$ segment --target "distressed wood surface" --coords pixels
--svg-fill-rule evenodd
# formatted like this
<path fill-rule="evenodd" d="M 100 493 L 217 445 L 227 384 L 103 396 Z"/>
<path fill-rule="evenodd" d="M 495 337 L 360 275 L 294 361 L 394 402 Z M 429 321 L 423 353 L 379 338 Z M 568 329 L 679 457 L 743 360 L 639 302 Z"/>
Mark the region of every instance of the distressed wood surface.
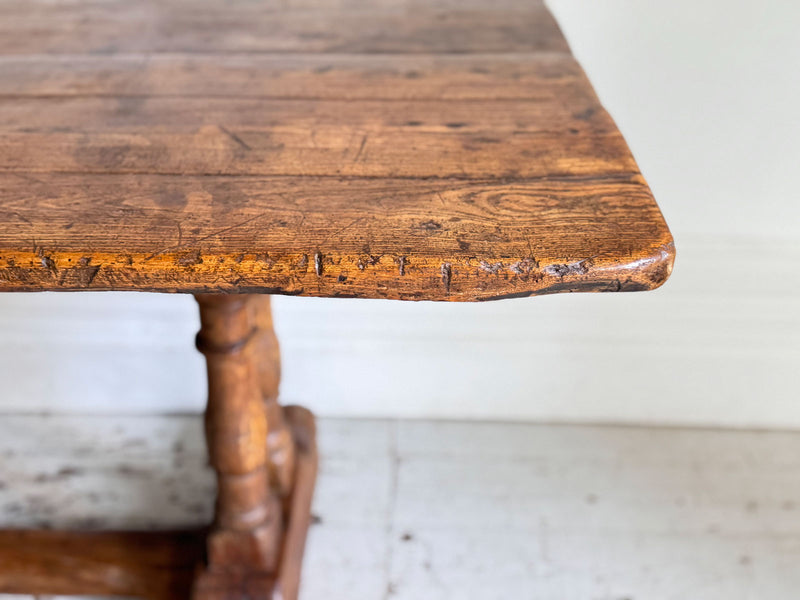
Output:
<path fill-rule="evenodd" d="M 541 0 L 489 2 L 478 0 L 459 2 L 452 0 L 387 0 L 371 1 L 306 0 L 296 1 L 270 0 L 254 2 L 250 0 L 218 1 L 162 0 L 74 0 L 55 4 L 46 0 L 13 0 L 0 6 L 0 52 L 6 54 L 63 53 L 111 54 L 121 52 L 235 53 L 240 52 L 450 53 L 525 51 L 567 51 L 567 45 L 555 22 Z"/>
<path fill-rule="evenodd" d="M 214 522 L 207 538 L 205 563 L 199 570 L 193 586 L 192 600 L 227 600 L 240 597 L 255 600 L 297 600 L 305 538 L 310 522 L 311 503 L 317 466 L 314 419 L 310 412 L 298 407 L 283 409 L 277 402 L 280 372 L 279 351 L 272 321 L 268 296 L 211 294 L 195 296 L 200 308 L 201 328 L 197 338 L 197 346 L 207 359 L 209 399 L 205 417 L 205 425 L 210 461 L 219 478 Z"/>
<path fill-rule="evenodd" d="M 418 2 L 413 0 L 198 3 L 189 11 L 185 2 L 12 2 L 0 6 L 0 290 L 59 290 L 74 289 L 215 292 L 245 291 L 322 296 L 442 300 L 480 300 L 567 291 L 649 290 L 662 284 L 670 273 L 674 252 L 671 235 L 619 131 L 599 101 L 542 2 Z"/>
<path fill-rule="evenodd" d="M 22 56 L 0 55 L 0 96 L 92 96 L 240 98 L 411 100 L 485 100 L 520 99 L 552 102 L 557 94 L 568 98 L 594 95 L 581 68 L 568 53 L 541 53 L 534 57 L 525 53 L 482 54 L 357 54 L 327 53 L 323 55 L 306 53 L 260 54 L 154 54 L 128 53 L 100 56 L 75 54 Z M 201 69 L 204 77 L 196 76 Z"/>
<path fill-rule="evenodd" d="M 209 398 L 205 416 L 205 425 L 211 463 L 218 475 L 218 488 L 214 525 L 207 541 L 208 569 L 224 571 L 250 569 L 265 572 L 273 571 L 277 562 L 283 526 L 280 497 L 271 484 L 267 438 L 269 425 L 261 391 L 258 362 L 260 355 L 250 302 L 251 296 L 214 294 L 196 297 L 200 307 L 201 329 L 197 337 L 197 348 L 205 355 L 207 363 Z"/>

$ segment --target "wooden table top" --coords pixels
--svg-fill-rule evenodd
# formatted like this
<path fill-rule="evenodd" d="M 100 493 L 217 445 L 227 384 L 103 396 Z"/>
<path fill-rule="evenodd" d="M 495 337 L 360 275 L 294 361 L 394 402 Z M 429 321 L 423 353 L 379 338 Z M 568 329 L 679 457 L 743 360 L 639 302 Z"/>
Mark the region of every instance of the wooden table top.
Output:
<path fill-rule="evenodd" d="M 566 291 L 621 291 L 654 289 L 668 278 L 675 250 L 668 228 L 618 129 L 598 100 L 549 12 L 539 0 L 82 0 L 55 3 L 45 0 L 8 0 L 0 4 L 0 290 L 114 290 L 260 292 L 320 296 L 438 300 L 481 300 Z"/>

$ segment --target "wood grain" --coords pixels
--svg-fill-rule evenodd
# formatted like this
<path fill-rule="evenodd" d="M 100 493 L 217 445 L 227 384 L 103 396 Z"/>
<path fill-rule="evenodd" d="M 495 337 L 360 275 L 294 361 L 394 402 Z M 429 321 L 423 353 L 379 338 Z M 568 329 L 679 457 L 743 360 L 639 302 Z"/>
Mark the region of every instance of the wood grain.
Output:
<path fill-rule="evenodd" d="M 287 528 L 283 544 L 276 585 L 279 599 L 298 599 L 301 582 L 301 568 L 305 551 L 308 530 L 313 522 L 311 510 L 318 469 L 318 454 L 315 418 L 311 412 L 299 406 L 286 406 L 285 417 L 295 441 L 296 457 L 294 477 L 295 483 L 287 504 Z"/>
<path fill-rule="evenodd" d="M 314 178 L 300 182 L 292 178 L 37 175 L 5 175 L 0 178 L 2 194 L 18 199 L 0 207 L 0 222 L 17 223 L 13 236 L 0 236 L 0 290 L 78 289 L 142 289 L 166 291 L 248 291 L 325 296 L 468 300 L 560 291 L 640 289 L 654 288 L 668 276 L 672 253 L 671 239 L 646 186 L 637 175 L 588 181 L 578 178 L 512 182 L 439 180 Z"/>
<path fill-rule="evenodd" d="M 113 54 L 122 52 L 239 53 L 282 52 L 400 53 L 535 52 L 567 50 L 567 45 L 552 17 L 541 0 L 492 3 L 473 0 L 463 3 L 450 0 L 430 2 L 419 1 L 345 2 L 318 0 L 299 2 L 237 0 L 229 2 L 174 0 L 123 0 L 53 3 L 42 0 L 27 2 L 17 0 L 3 4 L 0 14 L 0 54 L 64 53 Z"/>
<path fill-rule="evenodd" d="M 215 520 L 207 542 L 208 570 L 225 572 L 246 570 L 271 573 L 277 564 L 283 528 L 280 498 L 270 484 L 267 411 L 263 401 L 258 361 L 261 357 L 258 335 L 250 305 L 252 296 L 213 294 L 196 296 L 200 309 L 201 329 L 197 337 L 197 348 L 206 356 L 209 396 L 205 417 L 205 424 L 210 460 L 218 476 L 218 495 L 215 510 Z"/>
<path fill-rule="evenodd" d="M 284 409 L 283 418 L 295 444 L 293 477 L 294 481 L 290 494 L 285 498 L 283 518 L 285 523 L 276 569 L 270 571 L 260 570 L 245 562 L 239 562 L 228 565 L 211 563 L 198 570 L 192 590 L 192 600 L 232 600 L 242 598 L 254 600 L 297 600 L 300 586 L 300 575 L 308 530 L 312 521 L 311 508 L 317 473 L 318 463 L 315 420 L 310 412 L 298 406 L 289 406 Z"/>
<path fill-rule="evenodd" d="M 202 556 L 202 532 L 68 532 L 21 530 L 7 530 L 0 533 L 0 594 L 82 594 L 89 593 L 119 596 L 133 596 L 155 600 L 171 600 L 188 597 L 196 568 Z"/>
<path fill-rule="evenodd" d="M 284 412 L 278 401 L 281 365 L 279 344 L 273 324 L 271 309 L 271 300 L 269 295 L 250 295 L 248 303 L 251 313 L 251 320 L 256 331 L 255 340 L 260 386 L 268 427 L 267 439 L 268 459 L 267 464 L 270 471 L 270 483 L 280 496 L 285 497 L 289 495 L 293 488 L 296 455 L 294 439 L 284 417 Z"/>
<path fill-rule="evenodd" d="M 418 300 L 480 300 L 566 291 L 645 290 L 659 286 L 670 274 L 674 253 L 671 235 L 618 129 L 599 101 L 542 2 L 312 0 L 220 3 L 215 2 L 85 1 L 52 5 L 44 0 L 12 0 L 0 8 L 0 290 L 132 290 L 198 292 L 249 292 Z"/>
<path fill-rule="evenodd" d="M 586 106 L 542 111 L 533 103 L 484 101 L 454 106 L 445 102 L 388 103 L 379 101 L 339 101 L 317 102 L 269 100 L 163 99 L 123 102 L 118 99 L 79 99 L 38 99 L 15 103 L 13 115 L 0 103 L 0 170 L 24 170 L 30 172 L 133 173 L 195 175 L 261 175 L 391 177 L 521 178 L 636 173 L 636 164 L 627 152 L 624 140 L 606 114 Z M 26 124 L 22 132 L 11 124 Z M 573 114 L 592 115 L 578 120 Z"/>
<path fill-rule="evenodd" d="M 255 55 L 135 53 L 108 55 L 0 55 L 0 96 L 81 96 L 258 98 L 361 100 L 464 100 L 519 99 L 555 102 L 560 96 L 564 102 L 587 97 L 597 100 L 581 68 L 571 55 L 562 53 L 539 54 L 534 57 L 526 53 L 485 54 L 298 54 L 292 53 Z"/>

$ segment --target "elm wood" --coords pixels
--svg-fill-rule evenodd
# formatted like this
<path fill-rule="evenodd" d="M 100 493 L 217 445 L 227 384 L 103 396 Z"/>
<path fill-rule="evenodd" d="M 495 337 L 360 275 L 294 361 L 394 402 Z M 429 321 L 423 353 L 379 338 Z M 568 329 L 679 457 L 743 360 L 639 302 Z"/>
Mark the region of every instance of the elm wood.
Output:
<path fill-rule="evenodd" d="M 285 504 L 285 514 L 286 530 L 279 562 L 276 586 L 276 600 L 296 600 L 299 594 L 301 570 L 308 530 L 312 523 L 311 509 L 318 468 L 318 451 L 316 443 L 316 427 L 313 414 L 305 408 L 298 406 L 286 406 L 283 411 L 294 441 L 295 456 L 292 491 Z"/>
<path fill-rule="evenodd" d="M 218 475 L 218 495 L 215 520 L 208 537 L 206 564 L 199 572 L 193 588 L 193 599 L 198 600 L 296 598 L 305 537 L 310 521 L 310 506 L 316 472 L 316 450 L 313 418 L 309 412 L 295 407 L 284 412 L 277 402 L 280 368 L 279 346 L 272 322 L 269 297 L 244 294 L 229 295 L 206 294 L 196 296 L 200 309 L 201 329 L 197 337 L 197 347 L 207 358 L 209 383 L 209 400 L 206 412 L 206 430 L 211 461 Z"/>
<path fill-rule="evenodd" d="M 283 527 L 280 496 L 272 490 L 269 479 L 267 435 L 268 427 L 266 406 L 262 394 L 259 361 L 262 357 L 259 332 L 254 318 L 250 295 L 198 295 L 196 299 L 200 307 L 201 329 L 197 337 L 197 347 L 207 358 L 209 398 L 206 410 L 206 432 L 211 462 L 218 475 L 218 494 L 215 519 L 208 541 L 208 571 L 237 571 L 243 569 L 266 573 L 272 572 L 276 566 Z"/>
<path fill-rule="evenodd" d="M 270 480 L 281 496 L 286 496 L 292 491 L 295 466 L 295 445 L 291 430 L 286 424 L 283 414 L 283 410 L 277 402 L 281 369 L 279 345 L 273 325 L 271 310 L 271 301 L 269 295 L 252 295 L 247 300 L 252 313 L 251 317 L 257 333 L 255 340 L 262 398 L 264 402 L 268 427 L 267 441 L 268 455 L 268 467 L 270 471 Z"/>
<path fill-rule="evenodd" d="M 431 300 L 480 300 L 565 291 L 645 290 L 657 287 L 668 277 L 674 254 L 671 235 L 616 126 L 601 105 L 542 2 L 437 0 L 211 2 L 88 1 L 68 6 L 10 0 L 0 10 L 0 176 L 0 290 L 102 289 L 198 292 L 244 291 L 326 296 Z"/>
<path fill-rule="evenodd" d="M 592 178 L 571 177 L 512 182 L 490 181 L 316 178 L 299 180 L 285 178 L 38 175 L 7 175 L 0 176 L 0 224 L 0 290 L 118 289 L 164 291 L 257 291 L 304 295 L 439 300 L 471 300 L 562 291 L 644 290 L 657 287 L 668 277 L 673 258 L 672 238 L 646 185 L 639 175 Z"/>
<path fill-rule="evenodd" d="M 327 0 L 285 2 L 281 0 L 254 2 L 248 0 L 195 2 L 191 0 L 116 0 L 104 2 L 54 3 L 43 0 L 13 0 L 0 3 L 0 54 L 69 53 L 106 54 L 138 52 L 222 53 L 294 52 L 343 53 L 434 53 L 567 51 L 567 45 L 555 22 L 541 0 L 514 2 L 397 0 L 346 2 Z"/>
<path fill-rule="evenodd" d="M 295 442 L 295 452 L 296 458 L 292 490 L 284 505 L 284 516 L 286 528 L 282 541 L 279 561 L 274 572 L 268 573 L 246 569 L 232 570 L 204 570 L 199 573 L 193 588 L 193 600 L 240 600 L 245 597 L 251 600 L 297 600 L 299 591 L 301 566 L 308 529 L 311 523 L 311 506 L 318 465 L 315 424 L 312 414 L 305 409 L 295 406 L 284 407 L 284 416 Z"/>
<path fill-rule="evenodd" d="M 348 54 L 282 54 L 240 55 L 133 54 L 100 56 L 74 55 L 0 56 L 0 97 L 62 97 L 81 96 L 143 98 L 165 97 L 309 99 L 324 100 L 525 100 L 545 102 L 561 97 L 563 101 L 574 101 L 584 96 L 594 98 L 594 93 L 581 67 L 570 54 L 554 53 L 541 54 L 507 53 L 503 54 L 380 55 Z"/>
<path fill-rule="evenodd" d="M 307 177 L 434 178 L 530 180 L 534 178 L 579 176 L 596 178 L 636 173 L 636 165 L 629 156 L 617 154 L 625 151 L 625 140 L 608 127 L 584 136 L 585 126 L 576 122 L 573 134 L 528 130 L 522 121 L 515 133 L 512 123 L 462 128 L 470 113 L 437 103 L 442 120 L 426 127 L 410 126 L 401 123 L 424 123 L 430 112 L 395 107 L 397 123 L 371 124 L 375 110 L 390 112 L 382 103 L 342 103 L 329 109 L 339 115 L 350 105 L 354 110 L 353 129 L 332 123 L 303 127 L 294 116 L 287 116 L 285 123 L 262 129 L 247 125 L 201 125 L 189 131 L 178 131 L 181 110 L 194 110 L 193 102 L 164 100 L 163 105 L 172 104 L 174 110 L 164 110 L 164 120 L 169 120 L 167 113 L 177 116 L 167 131 L 137 132 L 136 128 L 108 126 L 108 130 L 92 133 L 7 133 L 0 136 L 0 171 L 22 171 L 26 175 L 65 173 L 116 174 L 294 176 L 300 184 Z M 80 99 L 75 121 L 90 112 L 103 116 L 105 109 L 94 102 Z M 294 102 L 285 106 L 311 116 L 314 110 Z M 247 113 L 248 108 L 239 102 L 218 101 Z M 54 109 L 46 101 L 36 114 L 44 114 Z M 211 108 L 215 101 L 198 101 L 200 106 Z M 598 147 L 606 148 L 607 154 L 596 156 Z M 280 101 L 264 101 L 259 104 L 287 104 Z M 100 104 L 116 104 L 116 100 L 103 100 Z M 449 127 L 444 121 L 448 116 L 453 120 Z M 30 102 L 31 109 L 40 103 Z"/>
<path fill-rule="evenodd" d="M 607 114 L 588 99 L 574 102 L 509 100 L 388 102 L 383 100 L 336 101 L 209 98 L 114 98 L 74 97 L 0 100 L 0 171 L 43 173 L 217 175 L 251 175 L 394 178 L 524 179 L 575 176 L 601 178 L 638 172 L 624 140 Z"/>
<path fill-rule="evenodd" d="M 76 595 L 89 593 L 116 596 L 132 596 L 157 600 L 171 600 L 188 597 L 196 568 L 202 556 L 203 532 L 72 532 L 7 530 L 0 532 L 0 594 Z"/>
<path fill-rule="evenodd" d="M 0 131 L 3 141 L 0 168 L 43 171 L 195 173 L 441 177 L 450 175 L 462 178 L 550 176 L 568 174 L 635 172 L 637 168 L 612 120 L 603 109 L 582 72 L 571 57 L 557 54 L 558 68 L 551 65 L 552 55 L 542 62 L 500 59 L 497 68 L 490 59 L 429 62 L 401 57 L 338 57 L 304 57 L 304 61 L 277 56 L 252 62 L 247 58 L 213 57 L 184 64 L 174 60 L 133 63 L 112 58 L 94 62 L 94 70 L 45 61 L 45 72 L 40 64 L 0 63 L 0 74 L 7 75 L 0 87 Z M 150 88 L 173 91 L 173 95 L 142 95 L 140 80 L 151 79 Z M 492 90 L 496 81 L 517 84 L 514 96 Z M 30 77 L 37 81 L 55 80 L 44 88 L 50 96 L 31 89 Z M 206 61 L 216 65 L 207 78 L 197 78 L 197 70 L 206 71 Z M 435 95 L 452 87 L 456 103 Z M 340 98 L 333 94 L 344 88 L 354 90 Z M 173 77 L 170 67 L 183 70 Z M 73 73 L 71 81 L 59 73 Z"/>

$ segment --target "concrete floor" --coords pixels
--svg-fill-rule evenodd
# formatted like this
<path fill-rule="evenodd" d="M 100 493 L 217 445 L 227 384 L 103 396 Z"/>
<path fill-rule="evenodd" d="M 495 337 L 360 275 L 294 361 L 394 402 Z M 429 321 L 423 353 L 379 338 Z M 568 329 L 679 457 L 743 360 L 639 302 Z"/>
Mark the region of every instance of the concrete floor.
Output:
<path fill-rule="evenodd" d="M 591 600 L 796 600 L 800 577 L 800 433 L 452 422 L 324 419 L 319 424 L 322 465 L 314 509 L 319 521 L 311 530 L 304 571 L 304 600 L 453 600 L 478 599 Z M 207 467 L 199 417 L 73 417 L 3 416 L 0 420 L 0 520 L 4 525 L 105 528 L 171 527 L 204 523 L 211 515 L 214 481 Z"/>

